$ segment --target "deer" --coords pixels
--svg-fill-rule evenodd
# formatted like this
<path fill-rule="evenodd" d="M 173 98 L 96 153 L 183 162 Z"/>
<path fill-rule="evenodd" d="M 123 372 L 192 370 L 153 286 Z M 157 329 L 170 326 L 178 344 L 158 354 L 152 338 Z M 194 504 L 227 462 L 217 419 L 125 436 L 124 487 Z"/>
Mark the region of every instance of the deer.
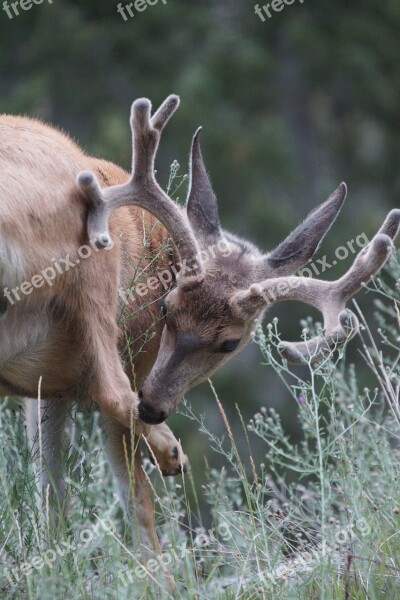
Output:
<path fill-rule="evenodd" d="M 355 336 L 359 326 L 357 318 L 346 306 L 347 301 L 384 266 L 389 257 L 400 226 L 400 209 L 391 210 L 378 232 L 361 251 L 346 274 L 336 281 L 324 281 L 295 275 L 315 253 L 340 212 L 348 190 L 343 183 L 272 251 L 267 252 L 221 228 L 217 202 L 203 159 L 198 128 L 192 140 L 189 162 L 189 190 L 185 206 L 178 206 L 159 185 L 155 177 L 155 160 L 162 132 L 179 105 L 179 97 L 171 94 L 152 115 L 151 101 L 142 97 L 132 104 L 130 123 L 132 134 L 132 167 L 131 174 L 111 162 L 87 155 L 67 135 L 39 121 L 25 117 L 0 116 L 0 282 L 4 292 L 0 304 L 0 395 L 22 397 L 29 441 L 33 444 L 41 427 L 44 465 L 41 485 L 63 505 L 65 490 L 62 468 L 62 433 L 75 398 L 97 405 L 105 432 L 104 445 L 129 522 L 138 524 L 140 546 L 160 553 L 150 492 L 142 466 L 140 440 L 145 440 L 152 458 L 166 476 L 185 472 L 189 460 L 166 422 L 188 390 L 203 381 L 244 348 L 270 305 L 282 301 L 299 301 L 314 306 L 323 314 L 324 330 L 309 340 L 281 343 L 279 350 L 284 360 L 299 364 L 319 362 Z M 48 284 L 37 276 L 62 258 L 68 267 Z M 144 275 L 153 274 L 139 294 L 129 293 L 138 286 L 138 262 Z M 92 249 L 90 258 L 80 260 L 82 247 Z M 18 302 L 9 290 L 25 289 Z M 157 279 L 156 272 L 168 272 L 171 276 Z M 127 454 L 135 469 L 128 469 Z"/>

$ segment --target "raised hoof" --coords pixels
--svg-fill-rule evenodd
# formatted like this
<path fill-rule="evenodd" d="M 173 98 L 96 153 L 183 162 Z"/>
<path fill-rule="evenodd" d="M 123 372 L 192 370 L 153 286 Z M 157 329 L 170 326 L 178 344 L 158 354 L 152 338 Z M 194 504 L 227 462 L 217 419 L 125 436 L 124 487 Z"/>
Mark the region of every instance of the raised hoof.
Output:
<path fill-rule="evenodd" d="M 171 476 L 175 476 L 179 475 L 183 473 L 187 473 L 189 468 L 189 462 L 187 456 L 184 454 L 179 452 L 178 446 L 174 446 L 169 453 L 169 455 L 164 455 L 158 464 L 162 474 L 165 477 Z M 150 452 L 149 458 L 153 465 L 156 465 L 156 461 Z"/>

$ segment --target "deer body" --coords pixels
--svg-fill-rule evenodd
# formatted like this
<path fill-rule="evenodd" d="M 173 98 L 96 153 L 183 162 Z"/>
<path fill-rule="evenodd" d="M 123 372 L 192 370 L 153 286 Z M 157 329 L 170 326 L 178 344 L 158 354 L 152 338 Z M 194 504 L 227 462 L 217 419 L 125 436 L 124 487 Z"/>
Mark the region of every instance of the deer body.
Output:
<path fill-rule="evenodd" d="M 272 252 L 265 254 L 250 243 L 227 233 L 220 227 L 217 203 L 203 162 L 197 130 L 190 150 L 190 189 L 185 210 L 177 206 L 160 188 L 154 178 L 154 161 L 163 128 L 179 104 L 177 96 L 170 96 L 152 117 L 150 101 L 140 98 L 132 106 L 133 171 L 131 175 L 111 163 L 88 157 L 63 134 L 33 120 L 13 117 L 0 117 L 0 284 L 5 293 L 0 308 L 0 393 L 36 398 L 41 378 L 42 409 L 52 416 L 43 423 L 46 442 L 44 447 L 53 475 L 45 479 L 59 497 L 64 491 L 59 463 L 62 453 L 59 435 L 66 418 L 63 407 L 77 397 L 96 402 L 107 430 L 106 447 L 129 517 L 135 508 L 145 546 L 157 548 L 150 497 L 140 465 L 140 455 L 130 427 L 135 424 L 134 434 L 146 436 L 153 457 L 167 475 L 180 472 L 186 460 L 177 441 L 163 421 L 169 416 L 187 390 L 205 379 L 248 343 L 255 324 L 272 301 L 298 300 L 312 304 L 322 311 L 327 333 L 307 341 L 282 345 L 282 354 L 294 362 L 323 359 L 323 355 L 357 333 L 357 320 L 345 308 L 346 300 L 386 262 L 400 225 L 400 210 L 393 210 L 369 245 L 364 248 L 347 274 L 336 282 L 326 282 L 292 276 L 311 258 L 342 207 L 347 192 L 344 183 Z M 140 279 L 175 266 L 176 279 L 162 289 L 154 276 L 143 294 L 125 295 Z M 65 258 L 74 265 L 39 287 L 35 276 Z M 35 435 L 37 409 L 33 401 L 26 401 L 31 440 Z M 131 485 L 125 449 L 135 463 L 135 486 Z M 80 260 L 79 248 L 85 246 L 92 250 L 88 258 Z M 15 301 L 14 291 L 18 285 L 22 299 Z M 134 486 L 135 499 L 129 495 Z M 32 289 L 22 284 L 30 281 Z"/>
<path fill-rule="evenodd" d="M 168 237 L 163 226 L 155 226 L 155 218 L 136 207 L 122 207 L 113 214 L 111 225 L 114 247 L 103 253 L 91 245 L 92 253 L 85 261 L 79 258 L 76 249 L 87 244 L 86 221 L 87 206 L 76 185 L 76 175 L 83 170 L 92 169 L 104 185 L 124 183 L 130 176 L 114 164 L 86 156 L 68 137 L 52 128 L 31 119 L 2 116 L 0 122 L 0 286 L 9 290 L 13 304 L 8 302 L 0 320 L 0 394 L 24 396 L 30 439 L 34 443 L 37 425 L 37 406 L 38 384 L 41 377 L 41 413 L 46 416 L 42 425 L 45 458 L 52 472 L 43 474 L 44 487 L 56 480 L 56 496 L 60 495 L 64 488 L 61 465 L 63 449 L 61 439 L 71 402 L 79 397 L 101 404 L 103 398 L 112 404 L 124 389 L 135 399 L 128 376 L 134 385 L 142 382 L 154 362 L 162 326 L 157 305 L 152 302 L 144 312 L 131 301 L 127 307 L 136 317 L 125 321 L 124 331 L 117 327 L 119 286 L 127 290 L 133 283 L 135 267 L 140 258 L 141 269 L 146 269 L 148 258 L 143 257 L 143 230 L 152 231 L 150 254 L 157 255 Z M 128 496 L 129 483 L 123 443 L 132 444 L 129 430 L 112 418 L 107 418 L 109 405 L 105 405 L 104 420 L 106 427 L 106 444 L 113 469 L 119 479 L 121 494 L 128 512 L 132 511 L 133 499 Z M 169 474 L 180 472 L 185 460 L 179 444 L 165 425 L 143 429 L 163 472 Z M 67 257 L 74 266 L 26 295 L 18 289 L 23 282 L 31 281 L 45 269 L 54 266 L 54 259 Z M 136 470 L 138 506 L 145 507 L 145 529 L 142 537 L 147 545 L 155 540 L 150 500 L 139 464 Z M 126 344 L 125 333 L 132 341 L 130 351 L 135 358 L 134 369 L 128 361 L 123 372 L 118 353 Z M 141 352 L 143 331 L 153 332 L 145 352 Z M 167 268 L 167 259 L 161 255 L 158 259 L 159 268 Z M 138 450 L 134 461 L 141 461 Z M 108 387 L 110 396 L 106 398 L 104 392 Z"/>

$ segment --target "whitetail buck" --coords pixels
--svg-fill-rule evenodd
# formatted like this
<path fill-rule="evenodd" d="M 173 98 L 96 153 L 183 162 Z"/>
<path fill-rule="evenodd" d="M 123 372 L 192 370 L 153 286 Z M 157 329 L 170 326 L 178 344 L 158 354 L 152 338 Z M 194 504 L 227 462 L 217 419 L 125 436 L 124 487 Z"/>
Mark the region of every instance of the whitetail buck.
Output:
<path fill-rule="evenodd" d="M 136 511 L 144 544 L 157 548 L 151 501 L 142 470 L 140 451 L 130 432 L 135 419 L 135 436 L 145 435 L 158 463 L 168 475 L 183 470 L 186 456 L 163 421 L 171 414 L 186 391 L 206 378 L 247 344 L 256 323 L 272 300 L 301 300 L 322 310 L 326 334 L 308 341 L 282 344 L 282 353 L 289 361 L 316 360 L 355 334 L 358 320 L 344 308 L 347 300 L 386 263 L 400 224 L 400 210 L 392 210 L 376 237 L 361 251 L 348 273 L 336 282 L 290 277 L 308 261 L 337 216 L 347 194 L 344 183 L 272 252 L 265 254 L 249 242 L 238 239 L 220 228 L 217 203 L 202 160 L 198 130 L 193 139 L 190 158 L 190 189 L 186 208 L 179 208 L 161 189 L 154 178 L 154 162 L 161 132 L 178 105 L 178 97 L 170 96 L 152 117 L 150 101 L 140 98 L 132 106 L 133 163 L 131 176 L 113 164 L 87 156 L 63 134 L 32 119 L 4 116 L 0 120 L 0 283 L 6 292 L 1 304 L 0 335 L 0 394 L 37 398 L 40 377 L 42 410 L 48 413 L 42 425 L 44 459 L 51 476 L 46 476 L 60 499 L 64 490 L 59 465 L 63 452 L 60 435 L 68 411 L 63 408 L 77 397 L 97 403 L 107 428 L 106 447 L 128 514 Z M 119 289 L 128 290 L 137 286 L 139 261 L 142 274 L 170 270 L 171 263 L 182 265 L 176 281 L 164 291 L 155 278 L 141 295 L 129 294 L 129 299 L 119 307 Z M 46 285 L 39 285 L 38 274 L 65 256 L 69 268 Z M 34 400 L 25 401 L 31 438 L 35 436 L 36 408 Z M 135 460 L 135 483 L 131 485 L 124 443 Z M 78 249 L 90 242 L 93 250 L 91 257 L 80 261 Z M 25 290 L 16 302 L 15 289 Z M 129 498 L 133 487 L 135 498 Z"/>

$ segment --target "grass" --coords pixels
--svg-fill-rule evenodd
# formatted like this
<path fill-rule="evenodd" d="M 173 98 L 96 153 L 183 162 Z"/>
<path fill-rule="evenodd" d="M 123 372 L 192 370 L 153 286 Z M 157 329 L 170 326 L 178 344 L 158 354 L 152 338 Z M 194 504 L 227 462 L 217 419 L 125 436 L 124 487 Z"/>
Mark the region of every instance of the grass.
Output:
<path fill-rule="evenodd" d="M 74 419 L 77 435 L 71 435 L 67 460 L 69 472 L 68 493 L 71 497 L 71 512 L 56 530 L 52 527 L 45 498 L 39 501 L 32 457 L 26 446 L 24 424 L 20 413 L 5 399 L 0 408 L 0 586 L 2 598 L 39 600 L 131 598 L 234 599 L 379 599 L 400 597 L 400 501 L 399 468 L 400 412 L 398 401 L 400 378 L 399 294 L 400 265 L 393 259 L 389 272 L 369 286 L 371 302 L 375 302 L 377 330 L 364 324 L 357 342 L 375 384 L 366 389 L 353 365 L 346 365 L 344 350 L 315 367 L 309 365 L 295 372 L 277 357 L 276 346 L 279 341 L 279 324 L 275 320 L 263 330 L 259 326 L 253 338 L 267 367 L 274 369 L 293 398 L 293 410 L 297 411 L 301 439 L 296 444 L 286 433 L 275 410 L 264 407 L 245 425 L 237 406 L 237 418 L 242 420 L 244 437 L 248 440 L 248 456 L 241 456 L 214 386 L 209 382 L 227 432 L 222 439 L 209 432 L 206 416 L 199 418 L 185 401 L 180 408 L 192 430 L 208 437 L 210 451 L 223 457 L 223 469 L 211 469 L 201 493 L 208 506 L 212 524 L 206 530 L 202 524 L 193 472 L 178 480 L 162 479 L 146 460 L 149 480 L 154 489 L 158 525 L 163 548 L 162 561 L 154 560 L 143 564 L 123 526 L 115 485 L 101 451 L 101 439 L 96 415 L 78 411 Z M 257 435 L 265 447 L 265 457 L 260 464 L 251 454 L 251 441 Z M 162 570 L 170 572 L 176 584 L 172 597 L 167 591 Z M 307 334 L 312 334 L 318 325 L 307 319 L 303 324 Z"/>

